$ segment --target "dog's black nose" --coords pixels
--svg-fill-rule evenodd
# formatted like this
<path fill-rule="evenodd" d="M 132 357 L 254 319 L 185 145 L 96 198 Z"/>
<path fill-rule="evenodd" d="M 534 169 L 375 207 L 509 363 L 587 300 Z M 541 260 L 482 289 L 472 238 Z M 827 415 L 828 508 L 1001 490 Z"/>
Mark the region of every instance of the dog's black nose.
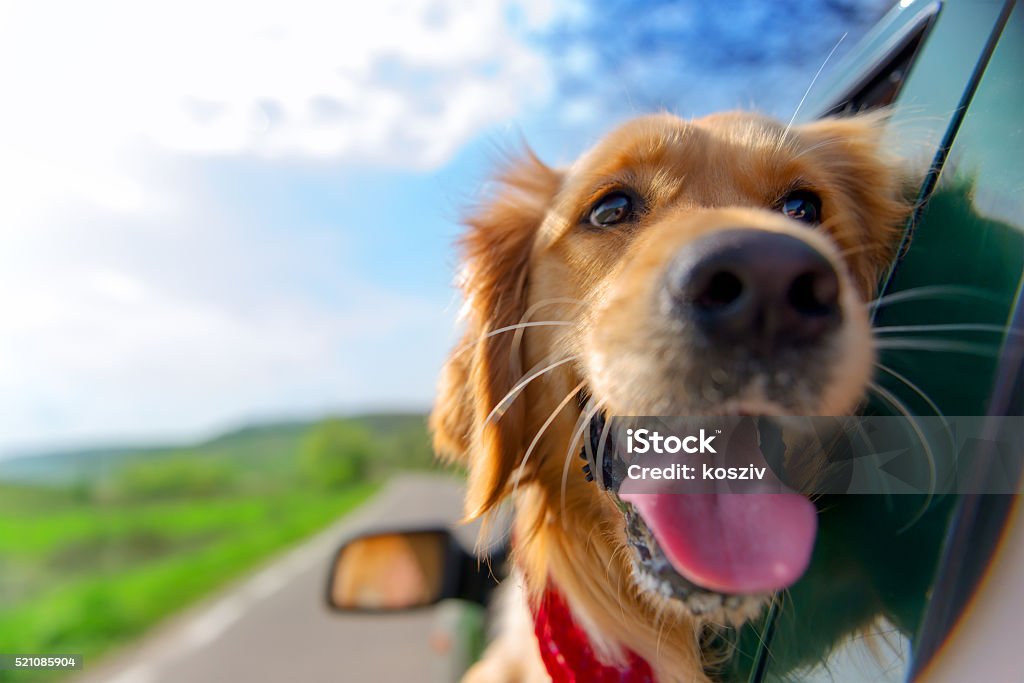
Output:
<path fill-rule="evenodd" d="M 693 322 L 709 340 L 715 343 L 747 346 L 767 354 L 781 346 L 812 342 L 838 326 L 842 317 L 838 301 L 839 279 L 829 260 L 812 246 L 792 236 L 755 229 L 731 229 L 703 238 L 684 249 L 670 268 L 667 289 L 674 312 Z"/>

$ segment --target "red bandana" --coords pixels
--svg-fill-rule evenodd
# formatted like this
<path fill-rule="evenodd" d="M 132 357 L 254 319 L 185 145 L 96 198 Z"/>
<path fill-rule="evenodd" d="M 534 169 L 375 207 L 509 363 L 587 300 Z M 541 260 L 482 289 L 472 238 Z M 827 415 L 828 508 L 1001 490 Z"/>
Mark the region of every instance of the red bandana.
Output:
<path fill-rule="evenodd" d="M 541 602 L 534 615 L 535 631 L 539 644 L 542 658 L 553 683 L 654 683 L 654 677 L 649 665 L 645 660 L 631 651 L 626 652 L 627 664 L 621 669 L 604 664 L 597 658 L 585 632 L 574 620 L 561 595 L 552 588 L 548 588 L 543 595 Z"/>

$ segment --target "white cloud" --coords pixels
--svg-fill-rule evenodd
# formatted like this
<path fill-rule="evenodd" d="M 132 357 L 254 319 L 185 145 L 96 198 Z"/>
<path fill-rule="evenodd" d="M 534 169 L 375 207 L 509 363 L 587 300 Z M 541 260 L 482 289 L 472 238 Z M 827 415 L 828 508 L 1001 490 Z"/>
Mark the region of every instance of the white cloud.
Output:
<path fill-rule="evenodd" d="M 216 157 L 281 167 L 282 177 L 305 161 L 331 162 L 319 168 L 372 166 L 413 171 L 437 168 L 484 129 L 546 99 L 553 85 L 546 62 L 524 36 L 556 18 L 545 0 L 375 0 L 371 2 L 267 2 L 192 0 L 151 3 L 113 0 L 0 2 L 0 242 L 0 455 L 19 444 L 136 434 L 192 432 L 253 415 L 326 409 L 332 406 L 428 401 L 450 326 L 436 315 L 445 302 L 385 288 L 357 275 L 341 227 L 249 225 L 237 206 L 229 206 L 200 175 Z M 338 294 L 304 290 L 296 283 L 314 280 Z"/>
<path fill-rule="evenodd" d="M 197 154 L 249 154 L 339 158 L 411 168 L 432 167 L 446 160 L 466 139 L 547 95 L 551 81 L 543 58 L 527 44 L 508 16 L 518 13 L 526 27 L 543 25 L 553 14 L 539 3 L 384 0 L 363 3 L 298 1 L 274 2 L 187 0 L 166 4 L 110 0 L 85 3 L 26 2 L 6 5 L 0 11 L 0 78 L 5 104 L 0 146 L 20 151 L 19 168 L 27 157 L 50 168 L 62 168 L 69 151 L 80 151 L 76 158 L 100 163 L 139 144 L 152 143 L 169 150 Z M 131 196 L 137 189 L 95 187 L 102 177 L 84 191 L 105 198 Z"/>

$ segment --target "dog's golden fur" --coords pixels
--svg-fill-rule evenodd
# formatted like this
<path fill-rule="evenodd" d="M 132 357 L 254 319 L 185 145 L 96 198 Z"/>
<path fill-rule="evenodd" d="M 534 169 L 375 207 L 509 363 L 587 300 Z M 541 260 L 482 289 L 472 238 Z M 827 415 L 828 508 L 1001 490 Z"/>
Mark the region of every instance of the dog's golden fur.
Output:
<path fill-rule="evenodd" d="M 740 226 L 787 233 L 808 242 L 829 259 L 840 274 L 844 320 L 826 390 L 816 395 L 794 395 L 791 404 L 766 407 L 791 414 L 842 414 L 862 400 L 874 356 L 864 305 L 892 254 L 894 238 L 906 213 L 898 171 L 880 148 L 881 117 L 825 120 L 787 130 L 774 120 L 735 112 L 687 122 L 667 114 L 639 118 L 620 127 L 565 171 L 551 169 L 530 153 L 500 174 L 496 194 L 467 220 L 461 281 L 466 300 L 466 334 L 445 367 L 431 421 L 437 452 L 468 469 L 467 517 L 486 515 L 515 489 L 514 560 L 529 599 L 534 599 L 551 583 L 557 585 L 603 658 L 615 663 L 627 647 L 647 660 L 661 681 L 704 681 L 715 661 L 700 643 L 707 624 L 672 602 L 643 592 L 632 575 L 621 516 L 608 495 L 583 479 L 578 469 L 580 405 L 567 397 L 584 386 L 611 414 L 697 414 L 721 410 L 679 391 L 678 381 L 688 360 L 659 329 L 659 316 L 646 293 L 674 251 L 700 236 L 725 227 Z M 645 198 L 646 208 L 636 224 L 619 230 L 597 231 L 581 225 L 594 202 L 611 188 L 630 187 Z M 776 207 L 781 195 L 796 185 L 812 189 L 821 197 L 825 219 L 815 230 L 782 216 Z M 518 391 L 513 391 L 531 371 L 563 361 Z M 513 671 L 488 657 L 477 672 Z M 763 395 L 735 398 L 766 410 Z M 525 322 L 562 322 L 505 330 Z"/>

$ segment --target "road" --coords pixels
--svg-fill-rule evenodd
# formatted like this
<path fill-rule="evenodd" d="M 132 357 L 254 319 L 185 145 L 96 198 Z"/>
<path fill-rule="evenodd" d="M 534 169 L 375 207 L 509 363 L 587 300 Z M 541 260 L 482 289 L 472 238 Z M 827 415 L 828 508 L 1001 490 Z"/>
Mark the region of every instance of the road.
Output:
<path fill-rule="evenodd" d="M 367 505 L 222 593 L 159 626 L 142 641 L 92 666 L 88 661 L 75 683 L 220 683 L 229 682 L 410 681 L 437 680 L 439 669 L 452 666 L 430 648 L 430 637 L 437 634 L 438 616 L 435 608 L 386 616 L 346 616 L 327 611 L 323 598 L 328 567 L 340 538 L 379 524 L 449 523 L 460 517 L 461 485 L 451 478 L 431 475 L 405 475 L 392 481 Z M 473 531 L 460 530 L 460 538 L 472 537 Z"/>

